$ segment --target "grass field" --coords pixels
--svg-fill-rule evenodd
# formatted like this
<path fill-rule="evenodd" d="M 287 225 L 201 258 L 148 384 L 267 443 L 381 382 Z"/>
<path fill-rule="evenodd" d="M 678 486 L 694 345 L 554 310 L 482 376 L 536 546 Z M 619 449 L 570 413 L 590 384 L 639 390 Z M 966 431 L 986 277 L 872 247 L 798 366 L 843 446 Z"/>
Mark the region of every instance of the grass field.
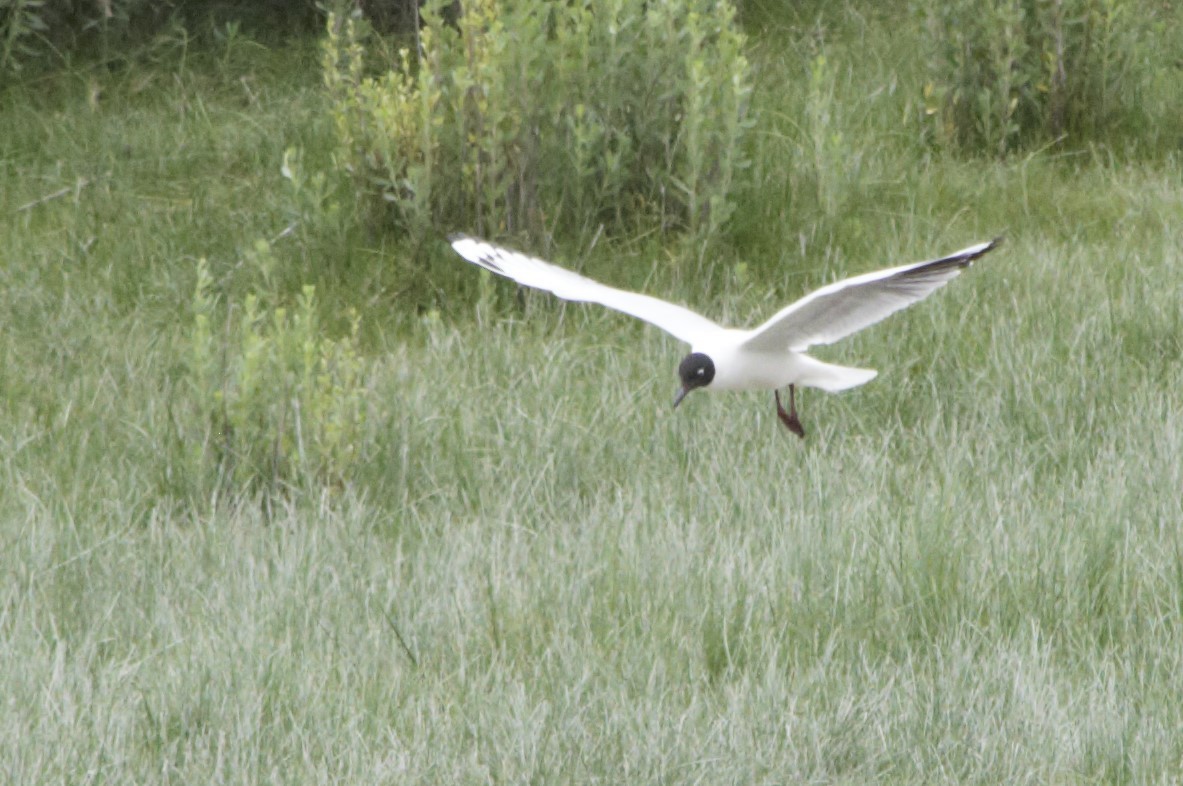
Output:
<path fill-rule="evenodd" d="M 77 68 L 8 87 L 0 104 L 0 766 L 5 783 L 1176 783 L 1183 765 L 1183 161 L 1166 142 L 1155 156 L 1123 160 L 1097 150 L 983 161 L 932 156 L 896 128 L 909 54 L 882 31 L 832 43 L 828 127 L 802 128 L 799 53 L 755 50 L 767 120 L 753 147 L 758 188 L 744 196 L 731 239 L 713 262 L 684 261 L 652 238 L 601 244 L 584 262 L 595 274 L 676 297 L 722 319 L 754 322 L 810 287 L 842 275 L 918 259 L 1005 232 L 1007 244 L 929 301 L 819 355 L 882 371 L 872 384 L 837 397 L 808 390 L 799 402 L 809 438 L 802 443 L 779 427 L 768 395 L 693 396 L 671 414 L 679 345 L 629 319 L 528 295 L 476 275 L 445 248 L 406 250 L 368 223 L 337 190 L 309 202 L 279 174 L 286 148 L 301 147 L 309 170 L 327 166 L 329 142 L 313 45 L 265 46 L 240 38 L 198 53 L 163 44 L 140 61 L 110 69 Z M 278 468 L 270 483 L 238 484 L 208 457 L 218 438 L 189 379 L 198 259 L 207 259 L 222 316 L 211 331 L 221 356 L 236 352 L 230 319 L 250 292 L 268 309 L 294 305 L 303 284 L 315 284 L 325 335 L 344 336 L 351 307 L 361 321 L 357 349 L 368 407 L 355 458 L 335 477 Z M 561 248 L 557 257 L 578 264 L 581 249 Z"/>

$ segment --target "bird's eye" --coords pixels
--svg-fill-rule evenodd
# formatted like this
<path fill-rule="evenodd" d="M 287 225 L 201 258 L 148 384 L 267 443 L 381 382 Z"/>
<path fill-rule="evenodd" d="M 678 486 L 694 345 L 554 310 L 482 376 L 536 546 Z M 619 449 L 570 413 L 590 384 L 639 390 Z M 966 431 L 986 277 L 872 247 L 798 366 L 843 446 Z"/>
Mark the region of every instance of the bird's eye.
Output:
<path fill-rule="evenodd" d="M 696 376 L 700 377 L 704 376 L 705 372 L 705 369 L 700 367 L 696 371 Z"/>

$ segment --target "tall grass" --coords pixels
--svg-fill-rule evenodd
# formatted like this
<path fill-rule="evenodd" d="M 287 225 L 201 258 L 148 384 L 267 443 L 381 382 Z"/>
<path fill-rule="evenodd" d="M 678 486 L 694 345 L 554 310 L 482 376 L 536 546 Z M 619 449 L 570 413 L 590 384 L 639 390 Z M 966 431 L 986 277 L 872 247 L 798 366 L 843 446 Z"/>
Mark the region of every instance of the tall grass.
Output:
<path fill-rule="evenodd" d="M 872 384 L 836 397 L 807 390 L 799 402 L 809 437 L 803 444 L 780 428 L 768 395 L 693 396 L 670 413 L 679 345 L 624 317 L 514 292 L 450 257 L 441 243 L 414 249 L 356 229 L 351 199 L 314 179 L 331 145 L 313 49 L 189 52 L 183 64 L 60 74 L 4 93 L 0 142 L 0 521 L 0 768 L 11 783 L 68 782 L 978 782 L 1173 782 L 1183 753 L 1182 545 L 1183 357 L 1180 161 L 1166 151 L 1155 163 L 1041 155 L 989 163 L 935 157 L 903 123 L 905 59 L 887 30 L 843 16 L 782 52 L 753 48 L 760 100 L 785 107 L 751 149 L 761 184 L 746 196 L 724 252 L 696 278 L 671 276 L 668 252 L 646 238 L 556 256 L 617 283 L 669 294 L 727 322 L 750 323 L 830 278 L 951 249 L 1005 228 L 1008 243 L 932 299 L 823 354 L 882 370 Z M 235 367 L 237 305 L 253 294 L 270 310 L 297 307 L 304 283 L 315 285 L 323 341 L 350 337 L 349 306 L 360 320 L 355 346 L 371 401 L 366 458 L 342 477 L 286 476 L 276 489 L 193 477 L 190 374 L 198 258 L 209 260 L 209 341 Z M 809 136 L 828 121 L 822 156 L 863 155 L 856 172 L 806 168 Z M 815 178 L 829 177 L 840 208 L 828 212 Z"/>

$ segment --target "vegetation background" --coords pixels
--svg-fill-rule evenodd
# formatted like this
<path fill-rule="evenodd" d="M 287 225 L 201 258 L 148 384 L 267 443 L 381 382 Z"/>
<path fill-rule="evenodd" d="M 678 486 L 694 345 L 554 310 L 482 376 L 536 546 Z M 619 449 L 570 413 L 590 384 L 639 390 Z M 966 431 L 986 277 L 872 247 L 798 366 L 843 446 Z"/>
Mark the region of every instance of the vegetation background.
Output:
<path fill-rule="evenodd" d="M 1183 769 L 1183 252 L 1183 30 L 1177 5 L 1141 0 L 837 3 L 650 4 L 502 4 L 365 6 L 7 0 L 0 8 L 0 766 L 7 783 L 869 782 L 1174 783 Z M 694 396 L 673 416 L 668 408 L 680 346 L 635 320 L 518 291 L 463 264 L 439 237 L 477 229 L 615 283 L 667 295 L 729 322 L 747 324 L 830 279 L 948 251 L 1005 232 L 1007 245 L 932 299 L 826 352 L 833 359 L 882 369 L 874 383 L 841 396 L 804 395 L 805 443 L 783 432 L 765 395 Z M 624 31 L 638 36 L 613 59 L 598 56 Z M 564 144 L 544 145 L 545 119 Z"/>

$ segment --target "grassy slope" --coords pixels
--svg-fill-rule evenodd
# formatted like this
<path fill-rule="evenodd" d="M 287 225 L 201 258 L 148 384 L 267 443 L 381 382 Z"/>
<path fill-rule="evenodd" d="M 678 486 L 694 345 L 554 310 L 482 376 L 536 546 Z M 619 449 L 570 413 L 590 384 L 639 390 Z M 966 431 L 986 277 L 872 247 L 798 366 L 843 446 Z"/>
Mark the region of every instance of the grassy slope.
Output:
<path fill-rule="evenodd" d="M 419 269 L 361 232 L 324 231 L 279 241 L 281 298 L 315 281 L 332 317 L 346 302 L 361 309 L 377 401 L 375 453 L 346 488 L 307 489 L 273 504 L 198 496 L 181 471 L 186 311 L 197 257 L 207 256 L 227 300 L 265 284 L 244 251 L 292 220 L 278 167 L 285 146 L 325 147 L 311 51 L 241 50 L 109 76 L 70 73 L 5 95 L 0 149 L 0 527 L 5 579 L 0 586 L 0 768 L 12 782 L 569 782 L 1168 781 L 1183 758 L 1182 504 L 1183 412 L 1179 162 L 1109 166 L 1101 157 L 997 163 L 924 161 L 893 123 L 907 97 L 889 86 L 908 66 L 872 33 L 828 50 L 839 144 L 820 148 L 831 165 L 862 156 L 859 171 L 800 165 L 804 101 L 794 54 L 764 57 L 766 100 L 785 109 L 755 151 L 762 180 L 706 293 L 688 275 L 667 285 L 704 309 L 732 316 L 763 312 L 830 276 L 955 248 L 1005 228 L 1009 244 L 933 300 L 825 354 L 882 370 L 874 384 L 842 396 L 804 396 L 805 444 L 780 431 L 766 395 L 693 396 L 674 417 L 667 410 L 678 347 L 650 330 L 595 311 L 528 298 L 525 314 L 445 302 L 442 321 L 399 315 L 400 270 Z M 82 179 L 90 185 L 25 211 L 19 206 Z M 619 252 L 647 271 L 647 256 L 626 247 Z M 817 195 L 821 175 L 841 209 Z"/>

